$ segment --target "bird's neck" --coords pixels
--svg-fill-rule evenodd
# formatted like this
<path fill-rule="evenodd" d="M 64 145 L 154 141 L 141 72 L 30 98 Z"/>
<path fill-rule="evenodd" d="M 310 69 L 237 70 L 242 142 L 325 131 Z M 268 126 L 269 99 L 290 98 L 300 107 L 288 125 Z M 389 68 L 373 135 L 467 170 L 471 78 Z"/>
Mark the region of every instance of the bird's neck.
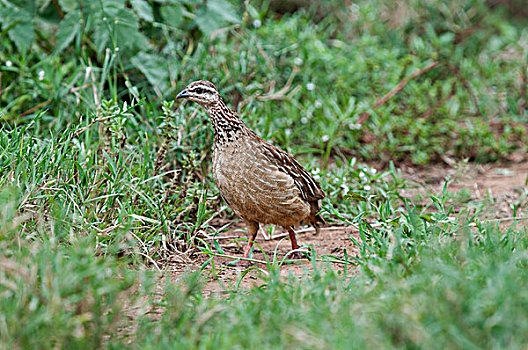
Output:
<path fill-rule="evenodd" d="M 215 105 L 206 106 L 206 110 L 210 118 L 214 132 L 215 144 L 224 144 L 233 141 L 237 133 L 246 128 L 244 124 L 237 114 L 233 111 L 220 99 Z"/>

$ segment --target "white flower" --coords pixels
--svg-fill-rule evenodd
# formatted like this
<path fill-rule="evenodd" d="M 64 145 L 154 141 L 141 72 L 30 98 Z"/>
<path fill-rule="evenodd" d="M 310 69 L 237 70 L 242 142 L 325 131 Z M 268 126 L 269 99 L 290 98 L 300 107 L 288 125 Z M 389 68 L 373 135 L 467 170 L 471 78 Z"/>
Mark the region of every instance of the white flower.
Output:
<path fill-rule="evenodd" d="M 322 102 L 320 100 L 316 100 L 314 104 L 316 108 L 320 108 L 322 106 Z"/>
<path fill-rule="evenodd" d="M 307 83 L 306 86 L 307 90 L 312 91 L 315 89 L 315 84 L 314 84 L 311 82 Z"/>
<path fill-rule="evenodd" d="M 257 19 L 256 18 L 253 22 L 253 26 L 256 28 L 257 28 L 261 27 L 262 23 L 261 20 Z"/>
<path fill-rule="evenodd" d="M 286 136 L 290 136 L 292 132 L 292 130 L 290 129 L 285 129 L 285 132 Z"/>
<path fill-rule="evenodd" d="M 364 190 L 368 191 L 371 190 L 371 186 L 369 185 L 365 185 L 364 188 Z"/>
<path fill-rule="evenodd" d="M 341 184 L 341 186 L 340 186 L 343 191 L 343 195 L 345 195 L 349 192 L 349 188 L 348 188 L 347 184 L 343 183 L 345 184 Z"/>
<path fill-rule="evenodd" d="M 294 60 L 294 64 L 298 66 L 302 65 L 303 61 L 302 58 L 298 57 L 297 56 Z"/>
<path fill-rule="evenodd" d="M 362 125 L 363 124 L 355 123 L 349 123 L 348 126 L 350 130 L 357 130 L 361 129 Z"/>
<path fill-rule="evenodd" d="M 38 73 L 38 77 L 39 81 L 42 81 L 43 80 L 45 76 L 45 72 L 42 70 L 41 69 Z"/>
<path fill-rule="evenodd" d="M 377 169 L 373 168 L 371 170 L 371 174 L 373 175 L 377 173 Z"/>
<path fill-rule="evenodd" d="M 301 123 L 304 124 L 306 124 L 308 122 L 308 118 L 304 117 L 301 118 Z"/>
<path fill-rule="evenodd" d="M 323 135 L 321 138 L 322 141 L 324 142 L 328 142 L 330 138 L 328 135 Z"/>
<path fill-rule="evenodd" d="M 14 64 L 9 60 L 7 61 L 6 61 L 5 65 L 8 67 L 10 67 Z"/>

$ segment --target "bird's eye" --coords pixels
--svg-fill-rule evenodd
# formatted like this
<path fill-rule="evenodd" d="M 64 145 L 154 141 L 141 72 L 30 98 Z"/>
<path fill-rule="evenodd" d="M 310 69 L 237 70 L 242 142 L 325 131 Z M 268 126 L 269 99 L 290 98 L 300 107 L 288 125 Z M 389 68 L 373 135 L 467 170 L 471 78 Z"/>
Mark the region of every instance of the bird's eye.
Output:
<path fill-rule="evenodd" d="M 201 88 L 197 88 L 195 91 L 196 93 L 201 94 L 205 91 Z"/>

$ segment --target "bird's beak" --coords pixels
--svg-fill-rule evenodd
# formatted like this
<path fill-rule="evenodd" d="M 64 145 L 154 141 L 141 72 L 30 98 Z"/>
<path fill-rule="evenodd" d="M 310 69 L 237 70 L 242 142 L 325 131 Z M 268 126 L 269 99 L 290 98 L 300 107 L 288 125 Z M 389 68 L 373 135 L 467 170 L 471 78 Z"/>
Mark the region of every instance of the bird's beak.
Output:
<path fill-rule="evenodd" d="M 185 98 L 189 97 L 190 95 L 188 93 L 186 89 L 182 90 L 176 97 L 176 99 Z"/>

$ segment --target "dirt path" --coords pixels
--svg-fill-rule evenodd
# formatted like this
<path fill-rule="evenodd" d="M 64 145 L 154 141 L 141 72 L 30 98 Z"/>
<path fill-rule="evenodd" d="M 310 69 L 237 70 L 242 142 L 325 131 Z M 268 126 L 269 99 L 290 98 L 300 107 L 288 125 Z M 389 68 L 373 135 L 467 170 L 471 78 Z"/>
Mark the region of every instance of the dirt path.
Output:
<path fill-rule="evenodd" d="M 528 173 L 528 162 L 503 165 L 486 165 L 468 164 L 451 167 L 435 165 L 420 169 L 401 166 L 403 177 L 420 185 L 418 188 L 406 190 L 406 196 L 413 198 L 426 195 L 428 193 L 441 194 L 446 179 L 450 179 L 448 190 L 454 194 L 452 200 L 455 207 L 476 210 L 484 203 L 486 209 L 478 214 L 484 219 L 500 219 L 507 223 L 513 216 L 513 204 L 518 207 L 518 216 L 528 216 L 528 205 L 526 184 Z M 322 229 L 320 235 L 315 235 L 313 229 L 299 230 L 297 236 L 300 245 L 313 246 L 318 255 L 331 255 L 342 257 L 345 249 L 349 255 L 357 255 L 358 249 L 352 242 L 350 236 L 359 239 L 357 230 L 352 227 L 328 227 Z M 223 295 L 226 286 L 234 287 L 239 281 L 241 288 L 245 289 L 262 284 L 258 268 L 252 270 L 242 278 L 243 274 L 247 271 L 245 266 L 227 267 L 223 265 L 233 260 L 222 257 L 215 257 L 215 271 L 209 270 L 209 280 L 203 292 L 215 295 Z M 254 259 L 273 261 L 280 261 L 290 250 L 291 246 L 286 234 L 275 232 L 266 236 L 261 229 L 255 243 L 262 249 L 255 247 Z M 184 271 L 198 269 L 209 257 L 202 254 L 194 257 L 192 265 L 174 261 L 167 266 L 173 277 L 178 278 Z M 281 275 L 287 276 L 291 274 L 300 278 L 311 270 L 311 263 L 306 261 L 281 266 Z M 226 255 L 240 257 L 246 241 L 241 240 L 227 239 L 222 241 L 222 249 Z M 245 237 L 243 224 L 235 223 L 232 229 L 224 234 L 226 236 Z M 339 270 L 344 269 L 342 264 L 332 264 L 332 268 Z M 265 264 L 254 264 L 253 266 L 265 269 Z"/>
<path fill-rule="evenodd" d="M 528 162 L 497 165 L 464 164 L 454 168 L 449 167 L 433 166 L 417 171 L 411 168 L 403 168 L 404 177 L 422 185 L 423 189 L 417 190 L 423 192 L 427 191 L 434 194 L 441 194 L 446 179 L 449 179 L 448 190 L 454 194 L 452 204 L 459 210 L 463 208 L 471 208 L 476 209 L 485 203 L 485 211 L 480 212 L 479 216 L 483 219 L 499 219 L 503 220 L 513 217 L 513 205 L 517 205 L 518 211 L 517 216 L 528 215 L 527 209 L 528 205 L 526 197 L 528 193 L 527 185 L 528 175 Z"/>

